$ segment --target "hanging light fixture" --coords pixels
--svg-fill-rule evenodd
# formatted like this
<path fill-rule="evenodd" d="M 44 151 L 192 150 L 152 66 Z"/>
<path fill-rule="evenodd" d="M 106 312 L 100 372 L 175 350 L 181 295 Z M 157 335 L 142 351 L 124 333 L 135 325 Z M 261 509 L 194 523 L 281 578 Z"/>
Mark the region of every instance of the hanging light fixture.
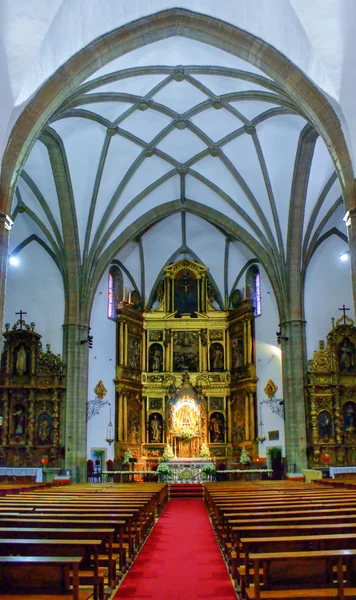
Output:
<path fill-rule="evenodd" d="M 105 438 L 107 443 L 110 445 L 111 445 L 114 440 L 114 430 L 111 418 L 111 404 L 110 406 L 110 419 L 107 428 L 106 438 Z"/>

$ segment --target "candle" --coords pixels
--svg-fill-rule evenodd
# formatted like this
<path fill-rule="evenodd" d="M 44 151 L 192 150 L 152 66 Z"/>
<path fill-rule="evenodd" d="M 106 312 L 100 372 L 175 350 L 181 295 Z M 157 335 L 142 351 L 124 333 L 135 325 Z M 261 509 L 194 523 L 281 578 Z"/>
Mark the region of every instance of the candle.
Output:
<path fill-rule="evenodd" d="M 123 296 L 123 302 L 126 302 L 126 287 L 124 287 Z"/>
<path fill-rule="evenodd" d="M 132 291 L 130 290 L 129 289 L 128 303 L 131 304 L 132 303 L 131 300 L 131 295 Z"/>

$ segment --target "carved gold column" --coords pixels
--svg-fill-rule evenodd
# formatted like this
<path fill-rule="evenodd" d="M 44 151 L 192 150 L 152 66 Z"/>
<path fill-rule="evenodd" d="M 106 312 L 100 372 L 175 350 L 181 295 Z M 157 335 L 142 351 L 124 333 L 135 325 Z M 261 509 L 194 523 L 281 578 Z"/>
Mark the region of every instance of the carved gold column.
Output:
<path fill-rule="evenodd" d="M 52 418 L 53 440 L 53 444 L 55 445 L 60 445 L 59 426 L 59 394 L 58 390 L 53 390 L 52 403 Z"/>
<path fill-rule="evenodd" d="M 35 416 L 34 406 L 35 402 L 35 394 L 33 390 L 30 390 L 29 394 L 28 411 L 28 444 L 32 446 L 34 443 L 34 430 L 35 422 L 34 424 Z"/>
<path fill-rule="evenodd" d="M 119 365 L 123 365 L 124 363 L 124 325 L 122 321 L 120 319 L 119 326 Z"/>
<path fill-rule="evenodd" d="M 128 325 L 125 321 L 124 328 L 124 365 L 127 366 L 128 364 Z"/>
<path fill-rule="evenodd" d="M 207 310 L 206 293 L 206 286 L 207 288 L 206 282 L 207 282 L 205 273 L 204 275 L 203 273 L 201 281 L 202 289 L 202 291 L 201 298 L 202 296 L 202 302 L 201 311 L 204 312 Z"/>
<path fill-rule="evenodd" d="M 225 369 L 227 370 L 231 370 L 231 341 L 230 336 L 228 330 L 225 330 L 224 334 L 225 338 L 225 348 L 226 350 L 225 355 L 226 353 L 225 360 Z"/>
<path fill-rule="evenodd" d="M 227 443 L 231 443 L 232 439 L 232 431 L 231 412 L 231 408 L 230 397 L 226 397 L 227 409 L 228 429 L 227 428 L 228 436 Z"/>
<path fill-rule="evenodd" d="M 334 394 L 335 402 L 334 414 L 335 430 L 335 435 L 337 444 L 341 444 L 343 437 L 342 425 L 343 417 L 340 404 L 340 391 L 337 387 Z"/>
<path fill-rule="evenodd" d="M 141 365 L 142 371 L 146 371 L 148 367 L 146 354 L 147 338 L 148 332 L 144 329 L 142 333 L 142 348 L 141 361 Z"/>
<path fill-rule="evenodd" d="M 123 396 L 123 441 L 127 442 L 127 406 L 128 398 L 126 392 Z"/>
<path fill-rule="evenodd" d="M 123 400 L 123 394 L 121 390 L 120 389 L 118 396 L 118 417 L 117 415 L 118 423 L 118 439 L 123 442 L 124 436 L 124 430 L 123 425 L 124 421 Z"/>
<path fill-rule="evenodd" d="M 249 397 L 247 392 L 245 395 L 245 434 L 246 440 L 247 440 L 251 439 L 250 432 L 250 420 L 249 401 Z"/>
<path fill-rule="evenodd" d="M 201 279 L 197 279 L 197 302 L 198 312 L 202 312 L 202 306 L 200 300 L 201 302 Z"/>
<path fill-rule="evenodd" d="M 142 400 L 141 411 L 141 442 L 143 443 L 147 443 L 146 436 L 146 414 L 145 407 L 147 403 L 147 398 L 143 396 Z"/>

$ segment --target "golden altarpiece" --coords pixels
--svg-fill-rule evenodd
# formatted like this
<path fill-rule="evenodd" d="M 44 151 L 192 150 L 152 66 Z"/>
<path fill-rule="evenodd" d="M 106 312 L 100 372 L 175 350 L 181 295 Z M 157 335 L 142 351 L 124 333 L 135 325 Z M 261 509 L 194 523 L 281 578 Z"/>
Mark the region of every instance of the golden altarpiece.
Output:
<path fill-rule="evenodd" d="M 322 339 L 319 343 L 319 350 L 315 351 L 313 359 L 309 361 L 308 379 L 306 404 L 307 410 L 307 448 L 308 460 L 311 467 L 356 465 L 356 329 L 352 320 L 344 312 L 343 316 L 336 321 L 332 318 L 332 328 L 328 335 L 326 345 Z"/>
<path fill-rule="evenodd" d="M 256 426 L 256 375 L 253 346 L 253 308 L 251 300 L 242 300 L 235 295 L 235 308 L 222 311 L 217 302 L 217 291 L 206 267 L 191 260 L 183 259 L 166 267 L 162 278 L 156 286 L 152 309 L 143 311 L 134 297 L 119 304 L 117 312 L 116 421 L 115 459 L 119 461 L 129 446 L 137 462 L 137 468 L 151 468 L 156 464 L 167 443 L 171 445 L 176 457 L 187 460 L 198 456 L 203 441 L 208 444 L 211 454 L 221 463 L 230 464 L 237 461 L 242 446 L 246 447 L 253 457 L 257 457 Z"/>
<path fill-rule="evenodd" d="M 41 337 L 35 330 L 35 323 L 27 324 L 21 317 L 10 330 L 10 323 L 5 324 L 5 339 L 0 372 L 0 464 L 9 467 L 40 466 L 61 467 L 63 462 L 63 452 L 61 424 L 62 416 L 62 395 L 65 389 L 62 363 L 59 355 L 53 355 L 48 343 L 44 352 L 42 348 Z"/>

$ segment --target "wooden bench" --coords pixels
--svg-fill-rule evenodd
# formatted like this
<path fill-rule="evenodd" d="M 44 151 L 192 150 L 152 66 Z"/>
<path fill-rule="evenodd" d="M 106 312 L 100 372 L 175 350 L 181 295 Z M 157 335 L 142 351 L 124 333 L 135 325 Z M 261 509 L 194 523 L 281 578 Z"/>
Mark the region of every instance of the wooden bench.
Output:
<path fill-rule="evenodd" d="M 107 581 L 109 589 L 115 586 L 112 574 L 115 570 L 113 567 L 113 551 L 114 529 L 106 528 L 80 529 L 82 528 L 57 528 L 17 527 L 13 528 L 5 527 L 0 527 L 0 545 L 3 538 L 17 539 L 21 538 L 42 539 L 40 540 L 55 539 L 86 540 L 96 538 L 100 539 L 102 543 L 98 551 L 102 554 L 107 551 L 108 561 L 108 568 L 99 569 L 99 576 L 103 570 L 107 572 L 108 579 Z"/>
<path fill-rule="evenodd" d="M 89 600 L 91 593 L 79 593 L 79 567 L 82 557 L 30 556 L 0 556 L 0 595 L 3 600 L 49 600 Z M 71 591 L 69 586 L 71 569 L 73 573 L 73 581 Z"/>
<path fill-rule="evenodd" d="M 101 540 L 91 539 L 74 540 L 72 539 L 47 539 L 19 538 L 15 539 L 11 538 L 2 538 L 0 541 L 0 556 L 14 555 L 27 556 L 76 556 L 81 555 L 82 559 L 79 571 L 79 585 L 84 584 L 93 585 L 94 597 L 95 600 L 104 600 L 104 577 L 106 569 L 99 570 L 99 564 L 98 557 L 101 544 Z M 73 579 L 73 572 L 70 572 L 70 578 Z"/>
<path fill-rule="evenodd" d="M 253 569 L 254 585 L 245 589 L 246 600 L 285 600 L 289 598 L 304 600 L 315 598 L 335 598 L 342 600 L 349 598 L 356 598 L 356 586 L 352 586 L 352 561 L 356 556 L 356 550 L 336 550 L 261 553 L 251 554 Z M 334 567 L 336 571 L 336 583 L 334 579 Z M 344 582 L 346 576 L 346 587 Z"/>

